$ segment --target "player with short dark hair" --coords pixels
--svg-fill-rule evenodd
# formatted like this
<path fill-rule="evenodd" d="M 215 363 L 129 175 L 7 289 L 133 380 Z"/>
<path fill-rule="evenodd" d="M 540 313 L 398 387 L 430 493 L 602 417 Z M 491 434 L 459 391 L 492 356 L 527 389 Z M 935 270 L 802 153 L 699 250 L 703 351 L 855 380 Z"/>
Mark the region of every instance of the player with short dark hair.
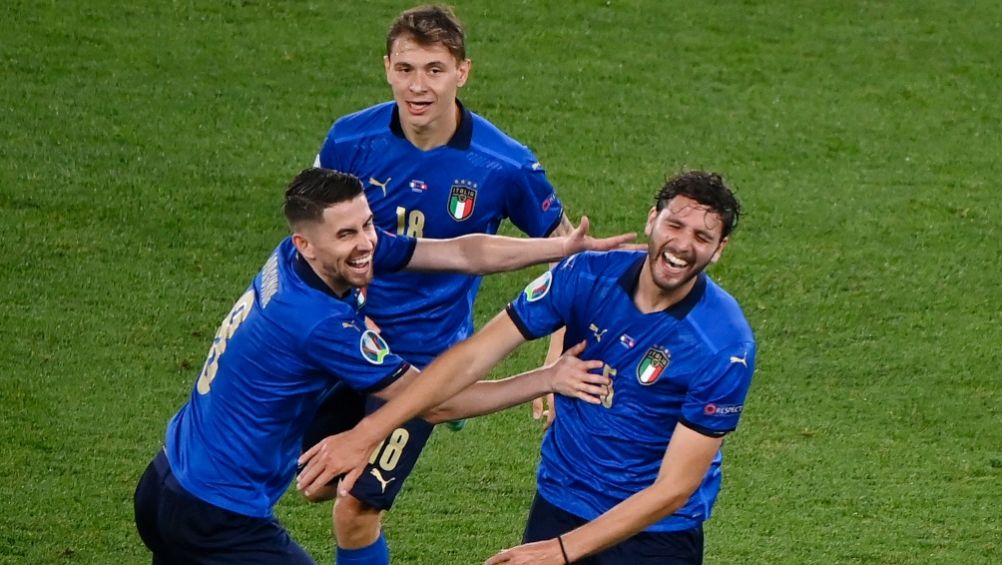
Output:
<path fill-rule="evenodd" d="M 418 372 L 391 350 L 378 333 L 365 327 L 360 288 L 372 282 L 373 276 L 402 269 L 447 270 L 481 273 L 518 269 L 530 264 L 550 261 L 583 248 L 605 248 L 619 244 L 624 238 L 596 240 L 586 236 L 587 221 L 569 237 L 531 240 L 474 234 L 449 240 L 418 239 L 377 232 L 360 181 L 351 175 L 315 168 L 302 171 L 286 190 L 284 211 L 293 235 L 282 241 L 221 324 L 187 403 L 174 415 L 167 427 L 165 445 L 142 476 L 135 495 L 136 523 L 144 543 L 153 551 L 155 563 L 254 562 L 313 563 L 272 515 L 273 507 L 293 478 L 303 435 L 313 419 L 323 393 L 337 383 L 385 398 L 393 397 Z M 518 377 L 505 388 L 506 402 L 518 403 L 578 376 L 589 379 L 571 359 L 538 372 L 536 378 Z"/>
<path fill-rule="evenodd" d="M 708 519 L 721 482 L 721 446 L 725 435 L 737 427 L 755 364 L 756 344 L 738 303 L 703 271 L 718 260 L 741 213 L 738 203 L 720 175 L 691 171 L 669 179 L 647 217 L 648 250 L 577 254 L 529 284 L 521 295 L 473 337 L 436 359 L 402 394 L 344 434 L 324 440 L 300 459 L 306 465 L 300 477 L 301 488 L 311 489 L 335 474 L 352 469 L 341 488 L 349 488 L 372 444 L 397 422 L 440 402 L 484 374 L 524 341 L 546 336 L 559 327 L 566 327 L 565 347 L 586 340 L 580 359 L 601 362 L 603 375 L 611 379 L 598 405 L 557 397 L 558 416 L 545 435 L 537 479 L 537 492 L 525 532 L 524 545 L 498 553 L 486 563 L 594 564 L 701 563 L 703 551 L 702 523 Z"/>
<path fill-rule="evenodd" d="M 347 171 L 366 181 L 366 192 L 378 227 L 400 235 L 446 238 L 475 233 L 494 234 L 506 218 L 529 237 L 564 236 L 572 230 L 561 203 L 534 153 L 461 103 L 456 94 L 467 83 L 472 63 L 467 57 L 464 27 L 450 7 L 428 4 L 406 10 L 395 19 L 387 32 L 384 71 L 394 99 L 340 118 L 332 126 L 317 156 L 316 165 Z M 367 290 L 367 314 L 395 350 L 418 367 L 425 367 L 434 357 L 473 333 L 473 304 L 482 279 L 461 274 L 399 273 L 378 278 Z M 405 425 L 409 438 L 404 454 L 391 473 L 372 465 L 351 494 L 338 502 L 334 511 L 334 526 L 339 550 L 358 550 L 378 540 L 382 512 L 390 508 L 433 429 L 426 421 L 416 420 Z M 330 434 L 343 430 L 344 419 L 320 418 L 305 437 L 304 450 Z M 324 405 L 340 407 L 322 414 L 342 413 L 367 401 L 343 387 L 330 393 Z M 327 499 L 328 493 L 317 492 L 311 500 Z M 381 482 L 374 473 L 393 478 L 391 483 Z"/>

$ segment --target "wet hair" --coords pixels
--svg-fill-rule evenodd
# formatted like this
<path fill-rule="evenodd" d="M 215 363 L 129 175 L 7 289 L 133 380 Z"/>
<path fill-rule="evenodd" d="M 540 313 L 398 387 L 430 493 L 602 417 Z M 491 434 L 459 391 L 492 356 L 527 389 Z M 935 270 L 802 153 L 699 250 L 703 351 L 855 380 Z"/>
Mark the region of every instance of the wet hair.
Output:
<path fill-rule="evenodd" d="M 690 171 L 680 173 L 668 178 L 656 197 L 656 208 L 659 213 L 672 198 L 680 195 L 685 196 L 707 207 L 720 216 L 723 222 L 722 238 L 726 238 L 736 227 L 741 213 L 741 207 L 733 193 L 732 189 L 727 186 L 722 176 L 718 173 L 699 171 Z"/>
<path fill-rule="evenodd" d="M 333 170 L 314 167 L 302 170 L 291 182 L 285 192 L 283 212 L 291 229 L 305 222 L 321 222 L 325 209 L 336 204 L 353 199 L 363 193 L 363 185 L 356 176 Z"/>
<path fill-rule="evenodd" d="M 390 56 L 395 41 L 399 38 L 405 36 L 411 38 L 420 45 L 427 46 L 438 44 L 444 45 L 459 63 L 466 59 L 465 34 L 462 24 L 456 16 L 451 7 L 443 5 L 422 5 L 404 11 L 394 20 L 389 29 L 386 40 L 386 55 Z"/>

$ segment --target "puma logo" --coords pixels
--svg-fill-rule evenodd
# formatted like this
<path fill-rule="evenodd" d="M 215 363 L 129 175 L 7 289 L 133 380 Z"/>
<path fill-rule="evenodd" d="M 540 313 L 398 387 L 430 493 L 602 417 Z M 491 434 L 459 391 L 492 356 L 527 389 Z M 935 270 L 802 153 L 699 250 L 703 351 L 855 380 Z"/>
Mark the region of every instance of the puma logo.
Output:
<path fill-rule="evenodd" d="M 730 356 L 730 361 L 733 365 L 735 363 L 739 363 L 741 364 L 747 368 L 748 367 L 747 362 L 747 354 L 745 354 L 745 356 L 740 358 L 735 356 Z"/>
<path fill-rule="evenodd" d="M 382 493 L 385 493 L 386 489 L 390 482 L 395 481 L 395 477 L 385 480 L 378 469 L 372 468 L 369 473 L 376 478 L 376 480 L 380 482 L 382 489 Z"/>
<path fill-rule="evenodd" d="M 382 189 L 383 194 L 384 198 L 387 194 L 387 187 L 388 183 L 392 180 L 392 177 L 388 177 L 385 182 L 380 182 L 374 177 L 370 177 L 369 181 L 370 185 L 378 187 Z"/>
<path fill-rule="evenodd" d="M 597 342 L 601 342 L 603 336 L 609 329 L 602 329 L 601 332 L 596 324 L 592 323 L 589 328 L 593 333 L 595 337 Z"/>

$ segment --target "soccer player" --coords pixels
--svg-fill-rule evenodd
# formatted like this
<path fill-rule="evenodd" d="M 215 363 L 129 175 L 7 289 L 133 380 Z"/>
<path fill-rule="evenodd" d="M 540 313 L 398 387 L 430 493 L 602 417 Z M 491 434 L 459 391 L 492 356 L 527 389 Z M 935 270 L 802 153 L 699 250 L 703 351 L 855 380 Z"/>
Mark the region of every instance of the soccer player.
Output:
<path fill-rule="evenodd" d="M 352 173 L 367 183 L 365 189 L 378 227 L 404 236 L 447 238 L 474 233 L 494 234 L 505 217 L 530 237 L 565 236 L 572 230 L 561 203 L 536 156 L 527 148 L 463 105 L 457 98 L 458 90 L 467 83 L 472 64 L 466 53 L 464 27 L 449 7 L 432 5 L 407 9 L 394 20 L 386 37 L 385 74 L 394 99 L 336 120 L 317 155 L 316 165 Z M 472 308 L 481 277 L 463 274 L 400 273 L 379 277 L 367 289 L 367 316 L 374 322 L 395 352 L 420 368 L 451 346 L 473 334 Z M 334 511 L 334 526 L 339 548 L 355 550 L 370 545 L 380 534 L 381 513 L 391 507 L 433 429 L 426 421 L 417 420 L 405 425 L 409 439 L 388 486 L 375 477 L 378 467 L 372 464 L 350 495 L 339 501 Z M 320 414 L 344 414 L 365 402 L 343 386 L 330 394 L 324 405 L 336 407 Z M 304 450 L 335 431 L 343 431 L 343 418 L 318 420 L 305 437 Z M 329 498 L 328 492 L 317 492 L 312 500 Z"/>
<path fill-rule="evenodd" d="M 703 271 L 720 258 L 740 213 L 738 202 L 718 174 L 690 171 L 667 180 L 647 218 L 648 250 L 573 255 L 531 283 L 515 301 L 477 334 L 434 361 L 405 391 L 350 431 L 324 440 L 300 459 L 307 464 L 299 478 L 300 488 L 311 489 L 338 473 L 352 469 L 340 488 L 349 488 L 372 444 L 403 420 L 472 383 L 524 341 L 544 336 L 565 325 L 567 344 L 588 340 L 580 359 L 602 362 L 604 375 L 611 379 L 599 406 L 558 396 L 558 415 L 544 439 L 536 493 L 521 546 L 500 552 L 486 563 L 594 564 L 701 563 L 703 547 L 702 523 L 708 518 L 721 483 L 721 448 L 724 436 L 737 426 L 754 368 L 757 345 L 737 302 Z"/>
<path fill-rule="evenodd" d="M 603 248 L 623 242 L 623 238 L 594 239 L 586 236 L 586 221 L 568 237 L 537 240 L 475 235 L 440 241 L 377 233 L 360 181 L 351 175 L 322 169 L 306 169 L 293 180 L 285 195 L 284 212 L 293 234 L 282 241 L 221 324 L 189 399 L 168 424 L 165 445 L 142 476 L 135 495 L 136 524 L 144 542 L 154 553 L 154 562 L 187 563 L 224 562 L 313 563 L 273 517 L 272 509 L 294 476 L 303 434 L 313 418 L 322 392 L 340 381 L 357 390 L 390 399 L 418 372 L 391 351 L 378 333 L 365 328 L 359 289 L 370 283 L 374 275 L 406 268 L 422 270 L 443 269 L 485 273 L 551 261 L 584 248 Z M 590 380 L 577 359 L 566 359 L 553 366 L 502 384 L 504 402 L 519 403 L 554 388 L 575 395 L 572 379 Z"/>

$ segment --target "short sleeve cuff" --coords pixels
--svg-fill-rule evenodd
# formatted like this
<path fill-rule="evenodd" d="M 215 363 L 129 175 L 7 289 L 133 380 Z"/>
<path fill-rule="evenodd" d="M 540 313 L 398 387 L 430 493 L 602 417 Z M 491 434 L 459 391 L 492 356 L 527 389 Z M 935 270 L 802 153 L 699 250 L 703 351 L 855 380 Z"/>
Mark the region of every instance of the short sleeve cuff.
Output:
<path fill-rule="evenodd" d="M 678 421 L 682 425 L 705 436 L 713 438 L 719 438 L 723 437 L 734 429 L 722 430 L 714 430 L 694 423 L 684 418 L 683 418 Z"/>
<path fill-rule="evenodd" d="M 379 391 L 387 387 L 400 378 L 410 369 L 411 365 L 405 361 L 402 361 L 400 365 L 391 374 L 374 384 L 362 389 L 356 389 L 356 391 L 362 394 L 371 394 Z"/>
<path fill-rule="evenodd" d="M 534 336 L 515 309 L 513 304 L 509 303 L 506 308 L 506 312 L 521 334 L 527 341 L 531 341 L 537 339 L 538 336 Z"/>

